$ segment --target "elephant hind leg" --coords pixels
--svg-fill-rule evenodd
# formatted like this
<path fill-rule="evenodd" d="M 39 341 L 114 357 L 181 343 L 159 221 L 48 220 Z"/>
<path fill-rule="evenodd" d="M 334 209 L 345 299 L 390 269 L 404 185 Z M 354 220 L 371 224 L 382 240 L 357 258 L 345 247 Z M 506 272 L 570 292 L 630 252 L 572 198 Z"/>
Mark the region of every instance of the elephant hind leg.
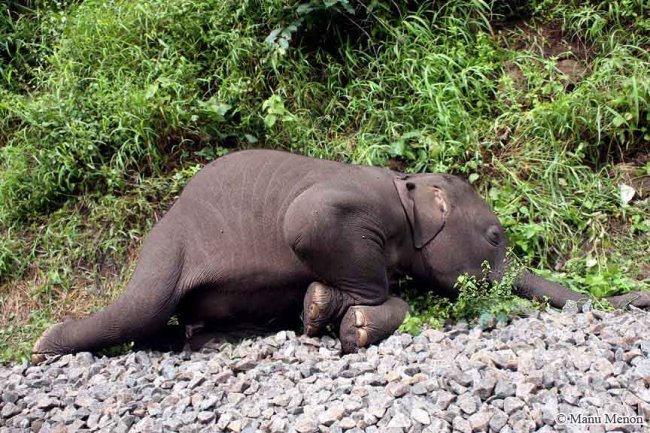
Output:
<path fill-rule="evenodd" d="M 182 351 L 187 343 L 186 330 L 185 325 L 169 324 L 159 329 L 157 332 L 145 336 L 144 338 L 135 339 L 134 342 L 133 350 L 153 350 L 163 352 L 171 351 L 176 352 Z"/>
<path fill-rule="evenodd" d="M 145 241 L 137 267 L 123 294 L 110 305 L 86 318 L 79 320 L 72 320 L 57 324 L 47 330 L 35 344 L 33 350 L 33 362 L 41 361 L 45 355 L 61 354 L 96 350 L 136 340 L 143 341 L 164 329 L 169 319 L 174 312 L 181 296 L 179 285 L 182 271 L 183 257 L 181 245 L 169 231 L 165 229 L 166 225 L 158 224 Z"/>

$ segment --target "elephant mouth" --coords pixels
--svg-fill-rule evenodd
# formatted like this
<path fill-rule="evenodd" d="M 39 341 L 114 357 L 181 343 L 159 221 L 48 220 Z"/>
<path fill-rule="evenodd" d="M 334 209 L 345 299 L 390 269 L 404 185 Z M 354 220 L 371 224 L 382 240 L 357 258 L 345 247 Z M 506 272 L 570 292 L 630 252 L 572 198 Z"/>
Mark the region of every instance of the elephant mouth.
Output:
<path fill-rule="evenodd" d="M 506 274 L 506 270 L 508 269 L 508 263 L 504 260 L 500 266 L 494 267 L 495 268 L 490 270 L 487 276 L 487 280 L 492 283 L 501 283 Z"/>

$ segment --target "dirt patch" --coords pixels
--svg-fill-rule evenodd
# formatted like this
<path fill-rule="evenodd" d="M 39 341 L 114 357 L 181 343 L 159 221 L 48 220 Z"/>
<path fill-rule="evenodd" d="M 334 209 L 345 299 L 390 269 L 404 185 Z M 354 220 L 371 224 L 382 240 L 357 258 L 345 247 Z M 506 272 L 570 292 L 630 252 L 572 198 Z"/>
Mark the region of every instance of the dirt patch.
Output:
<path fill-rule="evenodd" d="M 512 81 L 514 89 L 518 91 L 525 91 L 527 88 L 527 80 L 522 70 L 516 63 L 512 62 L 505 62 L 504 67 L 505 73 Z"/>
<path fill-rule="evenodd" d="M 400 158 L 391 158 L 387 161 L 387 165 L 389 169 L 395 171 L 400 172 L 404 172 L 408 166 L 407 162 Z"/>
<path fill-rule="evenodd" d="M 559 80 L 563 84 L 565 91 L 571 91 L 575 88 L 576 84 L 580 82 L 587 73 L 589 71 L 584 63 L 571 59 L 562 59 L 557 62 L 556 67 L 560 74 Z"/>
<path fill-rule="evenodd" d="M 34 309 L 43 308 L 42 302 L 40 302 L 33 296 L 32 292 L 34 285 L 42 286 L 43 282 L 40 278 L 34 276 L 11 283 L 3 284 L 0 288 L 0 323 L 8 325 L 20 325 L 27 322 L 30 314 Z"/>
<path fill-rule="evenodd" d="M 566 92 L 572 91 L 575 87 L 589 71 L 589 63 L 595 54 L 593 45 L 574 36 L 568 36 L 563 33 L 560 23 L 543 24 L 532 26 L 527 21 L 519 21 L 498 31 L 502 47 L 516 51 L 527 52 L 545 59 L 556 59 L 554 78 L 561 82 Z M 505 75 L 512 81 L 514 89 L 518 91 L 526 92 L 528 87 L 525 75 L 518 64 L 511 61 L 504 64 Z"/>
<path fill-rule="evenodd" d="M 650 263 L 644 263 L 640 265 L 640 268 L 636 276 L 637 279 L 641 281 L 650 280 Z"/>
<path fill-rule="evenodd" d="M 633 188 L 636 192 L 635 199 L 639 199 L 642 200 L 650 197 L 650 176 L 640 173 L 640 168 L 643 164 L 643 162 L 632 161 L 632 162 L 616 164 L 612 169 L 610 176 L 615 179 L 618 184 L 622 183 Z M 646 159 L 650 156 L 646 154 Z"/>
<path fill-rule="evenodd" d="M 560 60 L 569 59 L 573 59 L 588 62 L 594 57 L 595 53 L 594 46 L 588 41 L 583 40 L 574 35 L 569 36 L 564 33 L 561 28 L 561 23 L 557 22 L 531 25 L 528 21 L 519 21 L 503 29 L 499 33 L 502 38 L 503 45 L 507 48 L 518 51 L 525 51 L 534 53 L 546 58 L 556 57 Z"/>
<path fill-rule="evenodd" d="M 46 311 L 54 321 L 61 321 L 70 318 L 77 318 L 86 316 L 100 307 L 106 305 L 121 291 L 128 280 L 126 276 L 130 274 L 129 267 L 137 258 L 137 248 L 130 248 L 121 270 L 104 268 L 98 274 L 93 276 L 89 273 L 81 273 L 74 283 L 72 289 L 66 290 L 56 286 L 46 289 L 47 283 L 47 275 L 39 271 L 32 271 L 22 279 L 4 284 L 0 288 L 0 323 L 9 326 L 23 326 L 32 320 L 33 312 L 40 310 Z"/>

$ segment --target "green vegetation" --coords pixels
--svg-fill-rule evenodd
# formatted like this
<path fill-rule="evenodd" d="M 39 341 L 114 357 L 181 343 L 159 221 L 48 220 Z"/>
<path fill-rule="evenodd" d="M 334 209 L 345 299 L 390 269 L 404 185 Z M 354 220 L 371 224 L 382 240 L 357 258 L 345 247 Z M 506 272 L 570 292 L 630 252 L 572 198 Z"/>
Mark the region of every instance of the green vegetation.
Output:
<path fill-rule="evenodd" d="M 478 278 L 467 274 L 459 276 L 456 286 L 458 297 L 453 301 L 437 296 L 432 293 L 419 293 L 409 289 L 407 284 L 406 295 L 411 300 L 409 313 L 400 328 L 401 331 L 418 334 L 423 327 L 440 328 L 447 319 L 465 320 L 484 329 L 493 328 L 498 322 L 507 323 L 512 316 L 525 315 L 536 309 L 548 306 L 543 300 L 530 301 L 516 296 L 513 292 L 515 281 L 524 266 L 509 252 L 510 262 L 501 280 L 491 282 L 487 279 L 490 271 L 489 263 L 483 262 L 483 278 Z"/>
<path fill-rule="evenodd" d="M 142 237 L 201 165 L 231 150 L 249 147 L 281 148 L 309 155 L 415 171 L 443 171 L 465 175 L 489 201 L 505 225 L 516 255 L 571 287 L 600 296 L 649 287 L 650 266 L 649 132 L 650 74 L 650 12 L 645 0 L 627 0 L 570 2 L 555 0 L 508 1 L 458 0 L 409 4 L 405 2 L 334 0 L 112 0 L 10 0 L 0 5 L 0 310 L 0 359 L 20 359 L 44 325 L 69 313 L 84 314 L 108 302 L 126 280 Z"/>

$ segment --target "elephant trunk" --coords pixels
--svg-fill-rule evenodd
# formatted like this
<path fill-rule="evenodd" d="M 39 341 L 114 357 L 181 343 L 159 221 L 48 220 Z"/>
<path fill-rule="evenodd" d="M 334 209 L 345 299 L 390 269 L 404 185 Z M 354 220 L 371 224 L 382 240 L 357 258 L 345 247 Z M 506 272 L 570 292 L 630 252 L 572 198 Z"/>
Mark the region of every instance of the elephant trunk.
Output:
<path fill-rule="evenodd" d="M 541 299 L 547 298 L 551 305 L 557 308 L 561 308 L 569 300 L 577 302 L 579 306 L 591 299 L 588 295 L 576 292 L 556 283 L 535 275 L 528 270 L 524 269 L 518 276 L 514 283 L 517 290 L 517 294 L 523 297 L 530 299 L 536 298 Z"/>
<path fill-rule="evenodd" d="M 538 276 L 524 268 L 517 276 L 514 283 L 517 295 L 530 299 L 538 299 L 542 300 L 547 299 L 552 306 L 558 308 L 562 308 L 567 301 L 575 301 L 580 309 L 584 304 L 594 299 L 588 295 L 574 291 L 559 284 Z M 625 308 L 632 306 L 639 308 L 650 308 L 650 291 L 638 291 L 626 293 L 621 295 L 604 298 L 615 308 Z M 504 277 L 505 269 L 509 268 L 510 263 L 506 260 L 501 267 L 492 271 L 490 275 L 490 279 L 499 281 Z"/>

